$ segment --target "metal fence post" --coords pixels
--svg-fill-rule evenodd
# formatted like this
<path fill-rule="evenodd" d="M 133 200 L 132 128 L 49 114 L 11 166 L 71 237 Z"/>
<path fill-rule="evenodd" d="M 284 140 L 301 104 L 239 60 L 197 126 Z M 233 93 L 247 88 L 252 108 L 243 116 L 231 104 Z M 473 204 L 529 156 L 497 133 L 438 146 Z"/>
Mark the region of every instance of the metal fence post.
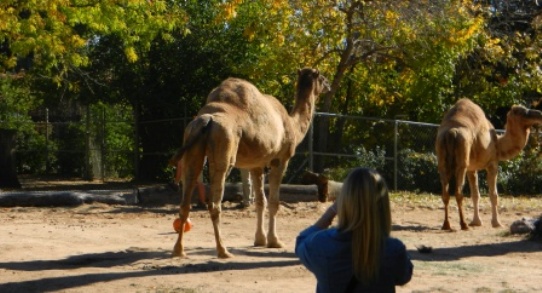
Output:
<path fill-rule="evenodd" d="M 394 123 L 394 190 L 398 190 L 397 182 L 398 174 L 398 120 L 395 120 Z"/>
<path fill-rule="evenodd" d="M 50 170 L 49 153 L 49 130 L 48 126 L 49 122 L 49 110 L 47 107 L 45 110 L 46 114 L 45 125 L 45 144 L 46 168 L 45 166 L 47 175 L 48 174 Z"/>
<path fill-rule="evenodd" d="M 138 179 L 140 178 L 139 171 L 139 159 L 140 155 L 139 150 L 139 131 L 140 123 L 139 108 L 139 104 L 136 100 L 136 103 L 132 110 L 133 112 L 133 120 L 134 126 L 133 131 L 134 129 L 133 138 L 134 145 L 133 162 L 133 170 L 134 178 Z"/>
<path fill-rule="evenodd" d="M 309 159 L 309 169 L 312 171 L 314 171 L 313 146 L 313 135 L 314 131 L 313 129 L 313 125 L 312 122 L 309 128 L 309 139 L 308 143 Z"/>
<path fill-rule="evenodd" d="M 91 180 L 93 176 L 91 169 L 91 165 L 90 161 L 91 161 L 90 131 L 90 117 L 91 113 L 89 104 L 87 104 L 86 107 L 86 123 L 85 128 L 86 140 L 85 145 L 86 143 L 85 156 L 85 179 L 87 180 Z"/>
<path fill-rule="evenodd" d="M 105 106 L 102 106 L 102 132 L 101 153 L 101 176 L 102 182 L 105 182 L 105 167 L 106 165 L 105 160 L 106 152 L 105 148 L 106 140 L 106 111 Z"/>

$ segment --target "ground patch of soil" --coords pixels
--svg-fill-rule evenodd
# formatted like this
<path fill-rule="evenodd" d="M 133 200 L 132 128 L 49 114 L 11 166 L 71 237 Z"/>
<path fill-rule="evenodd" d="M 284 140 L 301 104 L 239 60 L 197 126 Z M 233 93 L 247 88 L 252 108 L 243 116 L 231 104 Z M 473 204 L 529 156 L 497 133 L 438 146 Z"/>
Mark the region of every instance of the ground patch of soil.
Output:
<path fill-rule="evenodd" d="M 190 215 L 194 226 L 185 239 L 187 258 L 173 258 L 169 255 L 177 237 L 172 226 L 178 207 L 172 204 L 154 205 L 111 205 L 96 203 L 70 207 L 18 207 L 0 208 L 0 292 L 237 292 L 315 292 L 315 280 L 312 274 L 303 267 L 293 253 L 295 238 L 300 231 L 314 222 L 329 204 L 312 201 L 294 201 L 284 200 L 279 211 L 278 232 L 286 247 L 282 249 L 253 247 L 256 214 L 253 208 L 238 209 L 236 203 L 225 202 L 222 217 L 223 240 L 235 257 L 227 260 L 217 259 L 212 226 L 208 211 L 195 209 Z M 392 200 L 393 220 L 393 236 L 403 239 L 415 265 L 412 281 L 403 287 L 398 287 L 397 292 L 542 292 L 542 265 L 542 242 L 526 240 L 525 235 L 509 235 L 508 230 L 511 223 L 523 217 L 537 217 L 541 214 L 542 198 L 501 198 L 500 209 L 502 228 L 492 228 L 490 224 L 490 206 L 486 196 L 481 201 L 483 226 L 464 231 L 449 232 L 440 230 L 443 218 L 442 204 L 438 196 L 394 195 Z M 458 229 L 457 211 L 451 210 L 451 225 Z M 423 245 L 432 247 L 432 253 L 419 253 L 416 248 Z M 470 219 L 472 212 L 469 198 L 465 215 Z"/>

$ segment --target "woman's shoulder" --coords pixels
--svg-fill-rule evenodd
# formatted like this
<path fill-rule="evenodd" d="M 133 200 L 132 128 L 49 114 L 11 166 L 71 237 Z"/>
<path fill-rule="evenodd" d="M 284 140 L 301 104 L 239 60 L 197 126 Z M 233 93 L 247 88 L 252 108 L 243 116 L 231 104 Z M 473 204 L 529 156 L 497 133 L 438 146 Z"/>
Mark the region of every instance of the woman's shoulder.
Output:
<path fill-rule="evenodd" d="M 319 246 L 335 245 L 339 245 L 342 243 L 347 244 L 351 244 L 351 233 L 342 233 L 334 227 L 326 229 L 308 229 L 302 233 L 304 238 L 303 242 L 310 246 L 314 245 Z"/>
<path fill-rule="evenodd" d="M 406 247 L 404 243 L 399 239 L 392 237 L 388 237 L 385 242 L 385 252 L 388 254 L 392 253 L 390 254 L 400 253 L 406 251 Z"/>
<path fill-rule="evenodd" d="M 343 233 L 339 231 L 336 227 L 332 227 L 330 228 L 324 229 L 317 231 L 313 231 L 313 232 L 312 236 L 319 239 L 319 240 L 328 239 L 336 241 L 346 240 L 350 240 L 351 238 L 351 233 Z"/>

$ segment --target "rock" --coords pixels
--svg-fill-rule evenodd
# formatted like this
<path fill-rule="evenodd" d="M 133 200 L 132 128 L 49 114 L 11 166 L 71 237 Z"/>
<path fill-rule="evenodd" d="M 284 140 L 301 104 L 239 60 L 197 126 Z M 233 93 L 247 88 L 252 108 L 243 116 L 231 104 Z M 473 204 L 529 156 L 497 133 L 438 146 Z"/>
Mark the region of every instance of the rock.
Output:
<path fill-rule="evenodd" d="M 534 231 L 531 232 L 536 236 L 542 236 L 542 215 L 541 217 L 535 220 L 534 225 Z"/>
<path fill-rule="evenodd" d="M 535 229 L 535 223 L 536 223 L 538 219 L 528 218 L 522 218 L 521 220 L 517 220 L 512 223 L 510 227 L 510 233 L 513 234 L 524 234 L 533 232 Z"/>

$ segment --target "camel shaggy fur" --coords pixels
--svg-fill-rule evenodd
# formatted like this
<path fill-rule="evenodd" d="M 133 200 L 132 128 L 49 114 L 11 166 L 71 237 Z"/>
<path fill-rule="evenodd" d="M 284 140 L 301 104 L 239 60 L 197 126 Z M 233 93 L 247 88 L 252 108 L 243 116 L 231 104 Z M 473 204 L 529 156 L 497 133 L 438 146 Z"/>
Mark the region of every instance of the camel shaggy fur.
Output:
<path fill-rule="evenodd" d="M 236 167 L 249 170 L 253 185 L 257 215 L 257 224 L 254 245 L 280 248 L 284 246 L 277 235 L 276 230 L 277 213 L 279 208 L 279 189 L 283 175 L 297 146 L 303 139 L 310 126 L 318 97 L 322 93 L 329 91 L 328 80 L 315 69 L 305 68 L 298 72 L 295 102 L 290 114 L 276 98 L 262 93 L 252 84 L 242 79 L 229 78 L 224 81 L 208 95 L 207 101 L 194 120 L 188 124 L 185 130 L 183 145 L 170 160 L 170 165 L 177 166 L 177 162 L 181 160 L 183 179 L 182 201 L 179 214 L 182 225 L 187 220 L 190 210 L 190 197 L 186 194 L 192 194 L 206 157 L 208 162 L 210 190 L 210 198 L 207 206 L 213 225 L 218 257 L 223 258 L 233 257 L 223 244 L 220 229 L 220 213 L 226 177 L 232 168 Z M 185 256 L 183 241 L 184 232 L 181 228 L 173 250 L 173 256 Z M 268 175 L 269 193 L 268 203 L 264 193 L 264 169 L 267 165 L 270 170 Z M 264 209 L 268 205 L 269 221 L 267 236 L 264 232 Z"/>
<path fill-rule="evenodd" d="M 318 194 L 318 199 L 320 202 L 333 201 L 335 200 L 341 191 L 342 187 L 342 182 L 333 181 L 328 179 L 325 175 L 320 174 L 309 171 L 305 171 L 303 175 L 301 180 L 303 184 L 313 184 L 317 186 Z"/>
<path fill-rule="evenodd" d="M 483 169 L 487 170 L 487 178 L 492 209 L 492 218 L 491 222 L 493 227 L 498 227 L 502 226 L 499 220 L 497 207 L 498 203 L 497 182 L 498 162 L 511 159 L 519 154 L 527 143 L 531 127 L 542 122 L 542 112 L 535 110 L 530 110 L 522 106 L 514 105 L 508 112 L 504 135 L 497 134 L 493 126 L 487 119 L 482 109 L 469 99 L 460 99 L 445 115 L 439 128 L 436 140 L 436 152 L 438 160 L 438 169 L 442 186 L 442 199 L 444 204 L 445 216 L 442 230 L 451 230 L 448 217 L 448 208 L 450 196 L 449 191 L 450 179 L 455 178 L 455 196 L 458 207 L 461 229 L 468 230 L 464 217 L 462 203 L 463 196 L 462 191 L 466 175 L 468 180 L 473 202 L 474 214 L 470 226 L 477 226 L 483 225 L 479 216 L 479 200 L 480 196 L 477 171 Z"/>
<path fill-rule="evenodd" d="M 542 98 L 539 98 L 541 99 L 535 101 L 531 103 L 531 108 L 537 110 L 541 110 L 542 112 Z"/>

